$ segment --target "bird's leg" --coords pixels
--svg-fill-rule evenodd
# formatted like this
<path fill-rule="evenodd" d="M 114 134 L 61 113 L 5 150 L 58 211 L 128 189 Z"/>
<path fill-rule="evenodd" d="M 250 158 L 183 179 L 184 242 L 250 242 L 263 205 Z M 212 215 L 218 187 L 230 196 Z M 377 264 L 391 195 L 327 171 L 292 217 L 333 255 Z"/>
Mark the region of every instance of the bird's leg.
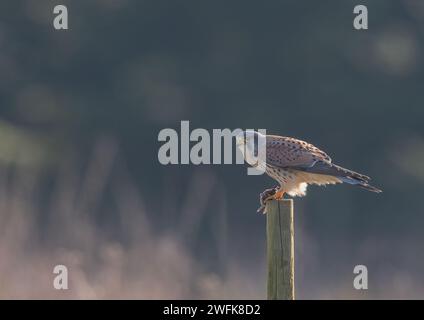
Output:
<path fill-rule="evenodd" d="M 260 206 L 257 211 L 257 212 L 265 214 L 266 213 L 265 208 L 266 202 L 270 200 L 275 198 L 276 194 L 277 194 L 281 191 L 278 191 L 280 187 L 279 186 L 275 186 L 275 187 L 268 189 L 264 190 L 260 195 Z"/>
<path fill-rule="evenodd" d="M 279 190 L 279 191 L 275 193 L 274 198 L 274 199 L 279 200 L 283 199 L 285 192 L 283 190 Z"/>
<path fill-rule="evenodd" d="M 275 187 L 264 190 L 260 195 L 260 203 L 263 205 L 268 201 L 274 198 L 277 193 L 278 193 L 279 187 L 280 186 L 275 186 Z"/>

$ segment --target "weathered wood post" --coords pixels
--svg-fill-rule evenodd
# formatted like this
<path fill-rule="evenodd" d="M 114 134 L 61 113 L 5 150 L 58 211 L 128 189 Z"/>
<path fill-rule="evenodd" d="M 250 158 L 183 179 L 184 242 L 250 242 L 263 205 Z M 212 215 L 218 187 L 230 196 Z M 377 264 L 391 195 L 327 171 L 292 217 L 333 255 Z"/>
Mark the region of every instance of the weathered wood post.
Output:
<path fill-rule="evenodd" d="M 295 300 L 294 283 L 294 230 L 293 203 L 292 199 L 278 200 L 268 201 L 266 210 L 267 222 L 267 265 L 268 269 L 267 286 L 267 298 L 270 300 Z"/>

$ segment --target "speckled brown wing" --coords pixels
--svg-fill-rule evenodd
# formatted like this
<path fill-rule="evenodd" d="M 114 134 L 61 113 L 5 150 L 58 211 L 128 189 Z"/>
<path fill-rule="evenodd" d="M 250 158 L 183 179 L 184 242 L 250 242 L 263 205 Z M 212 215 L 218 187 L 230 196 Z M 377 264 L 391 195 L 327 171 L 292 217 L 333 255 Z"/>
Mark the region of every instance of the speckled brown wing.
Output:
<path fill-rule="evenodd" d="M 330 164 L 331 163 L 331 159 L 325 152 L 310 144 L 304 141 L 293 138 L 271 135 L 267 135 L 266 140 L 266 158 L 267 164 L 284 168 L 305 168 L 312 167 L 318 161 Z"/>
<path fill-rule="evenodd" d="M 334 164 L 329 156 L 325 152 L 310 144 L 304 141 L 288 137 L 275 136 L 271 135 L 267 135 L 266 146 L 266 159 L 267 165 L 283 168 L 290 169 L 312 174 L 327 175 L 339 178 L 341 181 L 352 184 L 356 184 L 370 191 L 377 192 L 381 192 L 381 190 L 368 184 L 370 177 Z"/>

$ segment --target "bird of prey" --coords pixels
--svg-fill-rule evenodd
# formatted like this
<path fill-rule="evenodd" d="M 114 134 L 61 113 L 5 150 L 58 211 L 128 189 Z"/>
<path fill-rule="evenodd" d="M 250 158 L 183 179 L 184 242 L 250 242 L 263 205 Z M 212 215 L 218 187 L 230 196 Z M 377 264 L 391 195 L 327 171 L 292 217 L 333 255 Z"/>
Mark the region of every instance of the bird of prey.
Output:
<path fill-rule="evenodd" d="M 332 163 L 332 159 L 323 151 L 311 144 L 304 141 L 293 138 L 274 135 L 264 135 L 255 131 L 247 131 L 239 133 L 236 137 L 236 144 L 241 151 L 247 163 L 263 171 L 280 184 L 273 188 L 265 190 L 260 196 L 261 207 L 257 211 L 265 213 L 265 205 L 266 201 L 273 199 L 281 200 L 286 193 L 291 196 L 305 196 L 308 184 L 322 185 L 342 183 L 346 183 L 358 186 L 370 191 L 379 193 L 381 190 L 369 184 L 370 177 L 347 169 Z M 262 157 L 258 151 L 261 145 L 265 146 L 265 152 Z"/>

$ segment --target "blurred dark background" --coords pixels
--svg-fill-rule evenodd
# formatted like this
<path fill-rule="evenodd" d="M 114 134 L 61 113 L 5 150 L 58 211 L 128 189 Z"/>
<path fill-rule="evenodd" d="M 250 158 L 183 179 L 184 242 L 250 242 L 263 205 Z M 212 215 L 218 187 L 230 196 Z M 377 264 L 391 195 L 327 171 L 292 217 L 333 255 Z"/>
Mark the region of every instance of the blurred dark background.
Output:
<path fill-rule="evenodd" d="M 256 213 L 259 192 L 275 183 L 266 176 L 247 176 L 245 165 L 159 165 L 157 132 L 167 127 L 179 130 L 181 120 L 189 120 L 192 128 L 265 128 L 269 133 L 291 136 L 310 141 L 330 154 L 336 163 L 373 177 L 373 183 L 385 191 L 378 195 L 350 186 L 309 187 L 307 197 L 295 199 L 296 251 L 296 289 L 298 299 L 359 298 L 424 298 L 423 204 L 419 201 L 424 183 L 424 90 L 424 2 L 419 0 L 337 1 L 164 1 L 98 0 L 76 1 L 21 0 L 0 2 L 0 298 L 265 298 L 265 217 Z M 54 265 L 65 264 L 69 270 L 69 290 L 65 292 L 52 289 Z M 359 292 L 352 287 L 354 266 L 359 264 L 368 266 L 369 290 Z M 65 4 L 69 12 L 69 30 L 59 31 L 52 27 L 54 5 Z M 353 28 L 353 7 L 365 3 L 369 12 L 369 30 L 358 31 Z"/>

